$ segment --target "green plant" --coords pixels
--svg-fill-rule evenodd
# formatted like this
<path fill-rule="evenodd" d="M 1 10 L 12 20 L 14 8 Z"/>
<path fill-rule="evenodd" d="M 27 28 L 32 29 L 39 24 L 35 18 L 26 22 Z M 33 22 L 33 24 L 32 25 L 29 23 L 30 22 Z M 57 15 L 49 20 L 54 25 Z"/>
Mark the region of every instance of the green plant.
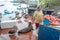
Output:
<path fill-rule="evenodd" d="M 42 7 L 46 7 L 48 5 L 50 7 L 60 6 L 60 0 L 40 0 L 38 1 L 39 3 Z"/>

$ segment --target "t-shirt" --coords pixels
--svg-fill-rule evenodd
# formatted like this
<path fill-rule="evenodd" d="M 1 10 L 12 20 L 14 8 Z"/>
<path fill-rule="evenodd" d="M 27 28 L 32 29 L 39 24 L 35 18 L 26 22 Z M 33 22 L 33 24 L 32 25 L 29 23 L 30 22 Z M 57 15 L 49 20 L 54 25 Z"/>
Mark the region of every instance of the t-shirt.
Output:
<path fill-rule="evenodd" d="M 41 23 L 43 19 L 43 15 L 42 11 L 35 11 L 34 15 L 33 16 L 35 20 L 37 23 Z"/>

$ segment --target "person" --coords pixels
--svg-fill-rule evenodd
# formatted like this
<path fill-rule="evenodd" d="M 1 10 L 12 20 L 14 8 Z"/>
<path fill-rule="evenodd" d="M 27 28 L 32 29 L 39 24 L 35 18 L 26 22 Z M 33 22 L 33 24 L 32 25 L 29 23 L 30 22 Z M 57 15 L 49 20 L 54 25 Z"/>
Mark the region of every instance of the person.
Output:
<path fill-rule="evenodd" d="M 35 20 L 36 28 L 37 29 L 39 25 L 42 21 L 43 19 L 43 15 L 42 8 L 39 6 L 38 6 L 36 11 L 34 12 L 33 16 Z"/>
<path fill-rule="evenodd" d="M 38 6 L 36 11 L 34 12 L 33 16 L 34 22 L 36 26 L 36 28 L 33 32 L 34 36 L 36 36 L 37 39 L 38 37 L 38 33 L 39 25 L 41 25 L 43 20 L 43 15 L 42 8 L 39 6 Z"/>

